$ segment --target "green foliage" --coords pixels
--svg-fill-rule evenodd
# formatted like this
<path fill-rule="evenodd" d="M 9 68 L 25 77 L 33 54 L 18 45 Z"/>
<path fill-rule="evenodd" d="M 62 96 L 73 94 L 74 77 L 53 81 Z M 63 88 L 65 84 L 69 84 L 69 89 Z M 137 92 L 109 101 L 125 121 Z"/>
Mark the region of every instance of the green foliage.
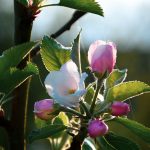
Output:
<path fill-rule="evenodd" d="M 143 125 L 135 121 L 127 119 L 128 118 L 124 118 L 118 117 L 119 118 L 115 118 L 114 121 L 118 123 L 119 123 L 127 128 L 132 132 L 141 138 L 146 142 L 150 143 L 150 128 L 146 127 Z"/>
<path fill-rule="evenodd" d="M 16 0 L 25 6 L 28 6 L 28 0 Z"/>
<path fill-rule="evenodd" d="M 114 69 L 112 73 L 109 73 L 111 74 L 107 77 L 106 81 L 105 86 L 106 89 L 108 89 L 124 81 L 127 75 L 127 69 L 122 70 L 116 69 L 115 70 Z"/>
<path fill-rule="evenodd" d="M 51 139 L 53 139 L 58 142 L 54 143 L 52 143 L 54 147 L 57 147 L 59 149 L 63 149 L 66 145 L 66 144 L 70 145 L 70 136 L 65 132 L 67 131 L 64 131 L 60 132 L 52 136 L 51 135 Z M 53 120 L 53 124 L 57 126 L 58 125 L 63 125 L 68 126 L 69 124 L 69 119 L 67 115 L 63 112 L 60 112 L 58 116 L 54 118 L 56 119 Z"/>
<path fill-rule="evenodd" d="M 89 104 L 93 103 L 92 102 L 92 99 L 94 95 L 94 89 L 95 88 L 91 87 L 87 90 L 87 92 L 85 96 L 85 101 Z"/>
<path fill-rule="evenodd" d="M 95 145 L 92 139 L 90 138 L 86 138 L 83 143 L 82 146 L 82 150 L 96 150 Z"/>
<path fill-rule="evenodd" d="M 111 132 L 110 133 L 105 135 L 105 138 L 109 143 L 110 144 L 117 150 L 128 150 L 126 149 L 133 150 L 139 150 L 139 146 L 138 148 L 137 144 L 125 137 L 119 136 Z"/>
<path fill-rule="evenodd" d="M 140 95 L 147 92 L 150 92 L 150 86 L 142 82 L 138 81 L 129 81 L 131 82 L 127 82 L 121 83 L 109 89 L 107 93 L 106 100 L 107 102 L 116 101 L 123 101 L 130 98 Z"/>
<path fill-rule="evenodd" d="M 105 137 L 99 137 L 97 138 L 96 139 L 97 144 L 99 148 L 99 149 L 106 150 L 118 150 L 110 144 L 106 139 Z"/>
<path fill-rule="evenodd" d="M 32 131 L 30 135 L 29 136 L 29 141 L 30 143 L 36 140 L 50 137 L 58 133 L 59 132 L 60 132 L 66 129 L 67 127 L 64 125 L 49 125 L 47 126 L 42 128 Z"/>
<path fill-rule="evenodd" d="M 81 72 L 81 63 L 80 50 L 80 32 L 74 41 L 71 53 L 71 58 L 76 64 L 79 69 L 80 74 Z"/>
<path fill-rule="evenodd" d="M 20 70 L 15 67 L 13 67 L 3 73 L 3 76 L 0 77 L 0 91 L 6 93 L 6 94 L 10 92 L 16 87 L 18 86 L 23 82 L 29 77 L 32 75 L 38 74 L 39 73 L 38 70 L 37 66 L 31 63 L 28 63 L 26 67 L 22 70 Z"/>
<path fill-rule="evenodd" d="M 60 1 L 59 5 L 62 6 L 68 7 L 71 8 L 80 10 L 86 12 L 88 12 L 100 15 L 101 16 L 103 16 L 103 11 L 99 4 L 94 0 L 60 0 Z"/>
<path fill-rule="evenodd" d="M 32 49 L 36 44 L 35 42 L 30 42 L 26 43 L 16 46 L 4 51 L 1 57 L 0 58 L 0 71 L 1 75 L 8 69 L 12 67 L 16 67 L 21 61 L 24 57 L 25 59 L 25 55 L 26 57 L 27 55 Z"/>
<path fill-rule="evenodd" d="M 45 36 L 42 41 L 41 49 L 40 53 L 44 64 L 45 66 L 48 71 L 59 70 L 62 65 L 67 62 L 70 58 L 71 48 L 65 47 L 59 43 L 55 40 L 46 36 Z"/>
<path fill-rule="evenodd" d="M 37 43 L 33 42 L 29 42 L 29 43 L 22 44 L 11 48 L 3 52 L 2 56 L 0 58 L 0 75 L 1 73 L 0 80 L 0 91 L 6 94 L 7 94 L 13 90 L 14 88 L 20 84 L 26 79 L 30 76 L 36 74 L 38 74 L 38 70 L 36 66 L 30 63 L 29 62 L 25 68 L 21 70 L 16 68 L 16 66 L 20 63 L 22 59 L 24 59 L 27 55 L 32 49 L 35 45 Z"/>

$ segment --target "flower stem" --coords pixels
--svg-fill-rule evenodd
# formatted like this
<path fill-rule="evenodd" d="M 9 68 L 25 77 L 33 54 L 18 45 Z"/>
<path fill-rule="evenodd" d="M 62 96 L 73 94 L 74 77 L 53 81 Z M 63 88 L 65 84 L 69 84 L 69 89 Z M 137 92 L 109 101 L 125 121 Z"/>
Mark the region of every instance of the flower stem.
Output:
<path fill-rule="evenodd" d="M 100 80 L 99 78 L 97 81 L 96 87 L 96 91 L 94 95 L 90 109 L 90 112 L 92 115 L 95 107 L 95 105 L 98 94 L 101 89 L 103 85 L 103 79 Z"/>
<path fill-rule="evenodd" d="M 61 107 L 60 109 L 65 112 L 71 113 L 81 118 L 85 118 L 87 117 L 81 114 L 75 110 L 70 108 Z"/>
<path fill-rule="evenodd" d="M 90 112 L 83 101 L 81 99 L 80 103 L 86 113 L 86 115 L 89 119 L 91 117 L 91 113 Z"/>
<path fill-rule="evenodd" d="M 14 90 L 13 95 L 12 108 L 11 127 L 12 129 L 10 142 L 11 149 L 18 150 L 27 150 L 26 139 L 27 120 L 28 100 L 29 89 L 30 81 L 31 77 L 30 79 L 28 79 L 18 87 Z M 31 41 L 30 40 L 31 33 L 33 21 L 32 16 L 30 16 L 28 12 L 28 8 L 27 8 L 20 3 L 16 0 L 14 0 L 14 4 L 15 22 L 14 43 L 16 45 L 27 42 Z M 26 58 L 23 59 L 17 67 L 17 68 L 22 69 L 25 67 L 30 58 L 29 54 Z"/>

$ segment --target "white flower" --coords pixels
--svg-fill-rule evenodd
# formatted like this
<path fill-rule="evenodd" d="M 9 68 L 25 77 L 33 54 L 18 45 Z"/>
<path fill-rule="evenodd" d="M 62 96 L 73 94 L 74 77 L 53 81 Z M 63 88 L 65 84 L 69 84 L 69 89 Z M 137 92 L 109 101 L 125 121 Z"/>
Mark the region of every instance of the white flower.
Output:
<path fill-rule="evenodd" d="M 47 76 L 45 80 L 45 86 L 49 95 L 57 102 L 61 105 L 65 106 L 66 107 L 75 107 L 79 105 L 80 97 L 84 95 L 86 91 L 84 87 L 84 81 L 87 76 L 87 74 L 85 73 L 81 74 L 81 78 L 80 76 L 76 64 L 71 60 L 66 63 L 60 68 L 60 71 L 51 71 Z"/>

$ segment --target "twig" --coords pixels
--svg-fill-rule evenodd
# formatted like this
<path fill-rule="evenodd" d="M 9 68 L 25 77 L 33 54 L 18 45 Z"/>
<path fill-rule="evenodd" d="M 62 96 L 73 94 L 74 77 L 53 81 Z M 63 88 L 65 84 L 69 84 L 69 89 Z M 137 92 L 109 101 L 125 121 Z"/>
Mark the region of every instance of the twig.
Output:
<path fill-rule="evenodd" d="M 56 38 L 60 36 L 61 34 L 70 29 L 73 24 L 80 18 L 86 14 L 86 12 L 79 11 L 75 11 L 75 12 L 70 20 L 63 26 L 55 33 L 51 35 L 51 37 Z M 40 49 L 40 44 L 38 44 L 32 51 L 30 55 L 31 59 L 32 58 L 38 54 Z"/>

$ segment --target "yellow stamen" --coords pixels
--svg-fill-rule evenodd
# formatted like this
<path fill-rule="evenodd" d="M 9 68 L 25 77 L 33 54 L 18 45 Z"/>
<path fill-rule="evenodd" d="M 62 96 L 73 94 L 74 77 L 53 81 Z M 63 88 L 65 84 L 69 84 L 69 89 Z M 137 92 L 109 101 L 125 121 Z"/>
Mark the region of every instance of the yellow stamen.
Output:
<path fill-rule="evenodd" d="M 69 91 L 68 89 L 68 94 L 74 94 L 76 90 L 72 89 L 70 89 Z"/>

